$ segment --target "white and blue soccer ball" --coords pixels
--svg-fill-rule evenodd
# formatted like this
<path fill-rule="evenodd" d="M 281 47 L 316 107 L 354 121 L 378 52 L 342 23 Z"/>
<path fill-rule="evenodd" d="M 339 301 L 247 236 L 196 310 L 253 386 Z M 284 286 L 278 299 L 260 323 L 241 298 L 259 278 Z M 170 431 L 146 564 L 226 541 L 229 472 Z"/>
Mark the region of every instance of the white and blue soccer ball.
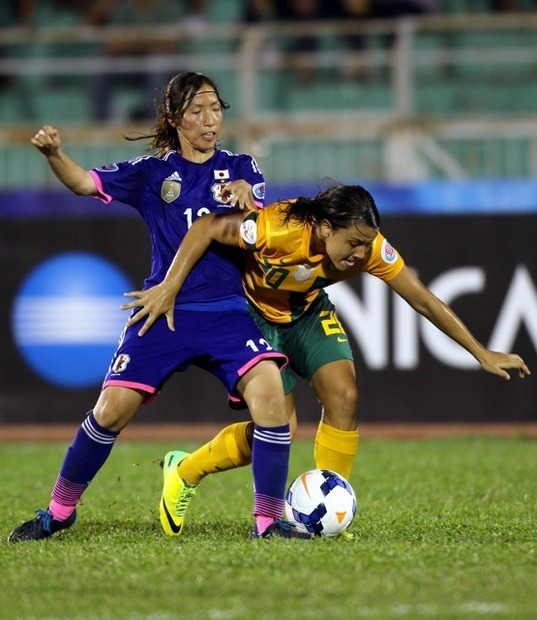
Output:
<path fill-rule="evenodd" d="M 303 473 L 292 482 L 287 492 L 284 510 L 286 520 L 296 523 L 298 530 L 312 533 L 318 536 L 331 537 L 338 536 L 347 529 L 352 522 L 356 513 L 357 505 L 355 493 L 348 481 L 342 476 L 330 470 L 314 469 Z"/>

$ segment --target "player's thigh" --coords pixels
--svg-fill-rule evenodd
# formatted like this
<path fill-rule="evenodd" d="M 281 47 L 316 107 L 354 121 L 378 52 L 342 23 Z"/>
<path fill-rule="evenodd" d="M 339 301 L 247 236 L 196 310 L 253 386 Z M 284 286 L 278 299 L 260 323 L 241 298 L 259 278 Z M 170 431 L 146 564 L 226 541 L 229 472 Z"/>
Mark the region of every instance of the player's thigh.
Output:
<path fill-rule="evenodd" d="M 287 417 L 283 387 L 278 366 L 273 360 L 262 360 L 250 369 L 238 382 L 237 388 L 246 403 L 255 422 L 263 426 L 279 426 L 287 423 Z"/>
<path fill-rule="evenodd" d="M 259 314 L 256 310 L 249 306 L 251 315 L 269 345 L 275 350 L 288 355 L 285 350 L 286 348 L 286 334 L 288 330 L 288 325 L 283 326 L 269 321 Z M 297 380 L 292 368 L 292 361 L 290 360 L 285 366 L 281 368 L 281 377 L 286 395 L 290 394 L 296 386 Z"/>
<path fill-rule="evenodd" d="M 204 354 L 196 364 L 210 372 L 222 382 L 232 397 L 238 396 L 252 400 L 260 395 L 270 401 L 273 395 L 278 394 L 283 400 L 283 391 L 280 368 L 286 365 L 288 360 L 284 354 L 277 351 L 269 344 L 248 312 L 229 312 L 207 315 L 204 326 L 204 335 L 199 337 L 201 350 Z M 263 386 L 258 376 L 266 378 L 267 387 Z M 278 405 L 284 410 L 283 402 Z"/>
<path fill-rule="evenodd" d="M 292 393 L 286 393 L 285 398 L 285 405 L 287 418 L 289 422 L 291 434 L 291 438 L 293 439 L 296 433 L 297 427 L 297 416 L 296 411 L 293 394 Z"/>

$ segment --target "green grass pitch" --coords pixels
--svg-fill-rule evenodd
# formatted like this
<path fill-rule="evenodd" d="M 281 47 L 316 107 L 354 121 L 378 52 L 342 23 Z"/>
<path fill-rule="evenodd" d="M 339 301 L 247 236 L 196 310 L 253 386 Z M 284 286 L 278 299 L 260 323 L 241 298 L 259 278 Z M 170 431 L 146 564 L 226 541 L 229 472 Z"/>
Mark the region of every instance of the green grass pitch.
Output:
<path fill-rule="evenodd" d="M 522 438 L 469 437 L 415 441 L 376 440 L 363 438 L 351 480 L 360 505 L 352 528 L 355 540 L 317 539 L 312 541 L 250 540 L 252 488 L 250 467 L 211 476 L 202 483 L 188 513 L 183 537 L 172 540 L 161 533 L 157 510 L 161 484 L 159 461 L 170 448 L 193 449 L 195 444 L 133 443 L 119 441 L 106 465 L 85 494 L 76 526 L 46 541 L 10 545 L 5 541 L 10 530 L 39 507 L 45 507 L 64 452 L 65 444 L 0 443 L 1 488 L 0 541 L 0 619 L 17 620 L 332 620 L 400 618 L 407 619 L 537 619 L 537 578 L 536 538 L 537 457 L 535 442 Z M 313 466 L 311 441 L 302 439 L 293 444 L 290 479 Z"/>

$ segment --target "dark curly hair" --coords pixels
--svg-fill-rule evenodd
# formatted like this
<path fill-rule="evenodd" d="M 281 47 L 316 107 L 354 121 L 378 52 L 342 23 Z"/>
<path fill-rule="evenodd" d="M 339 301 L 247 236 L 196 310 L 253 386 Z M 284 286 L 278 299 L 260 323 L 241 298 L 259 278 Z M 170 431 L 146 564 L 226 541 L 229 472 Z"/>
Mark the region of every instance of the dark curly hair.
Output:
<path fill-rule="evenodd" d="M 204 74 L 196 72 L 182 72 L 172 77 L 163 91 L 160 101 L 156 104 L 157 115 L 152 134 L 140 135 L 135 137 L 125 136 L 129 140 L 149 139 L 150 143 L 147 150 L 162 156 L 170 150 L 182 151 L 177 129 L 169 122 L 173 119 L 176 123 L 181 119 L 189 105 L 191 100 L 203 85 L 207 85 L 215 92 L 223 110 L 229 109 L 229 104 L 222 99 L 215 83 L 211 78 Z"/>
<path fill-rule="evenodd" d="M 352 185 L 334 184 L 320 193 L 314 198 L 300 197 L 292 201 L 287 201 L 283 211 L 284 223 L 294 220 L 306 225 L 315 225 L 326 219 L 334 229 L 347 228 L 351 226 L 364 225 L 371 228 L 380 229 L 380 216 L 374 200 L 370 193 L 360 185 Z"/>

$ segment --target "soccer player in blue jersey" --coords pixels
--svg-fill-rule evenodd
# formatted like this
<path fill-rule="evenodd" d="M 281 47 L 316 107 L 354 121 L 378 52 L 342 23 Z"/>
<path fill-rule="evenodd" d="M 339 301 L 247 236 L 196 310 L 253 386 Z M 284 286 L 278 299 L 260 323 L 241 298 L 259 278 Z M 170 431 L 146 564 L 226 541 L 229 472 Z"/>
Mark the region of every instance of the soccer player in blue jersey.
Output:
<path fill-rule="evenodd" d="M 139 327 L 126 327 L 106 375 L 98 400 L 79 428 L 65 456 L 47 510 L 37 510 L 37 516 L 15 528 L 9 536 L 9 542 L 43 539 L 74 524 L 81 495 L 106 461 L 121 430 L 130 422 L 141 404 L 150 400 L 174 373 L 184 371 L 191 363 L 206 369 L 222 381 L 232 398 L 245 401 L 254 422 L 251 457 L 254 483 L 254 537 L 309 538 L 281 519 L 287 475 L 291 437 L 280 370 L 288 358 L 270 348 L 249 313 L 242 287 L 239 263 L 227 248 L 214 247 L 192 271 L 171 312 L 182 330 L 170 331 L 163 316 L 143 339 L 138 336 Z M 263 207 L 264 199 L 264 179 L 253 158 L 245 154 L 235 154 L 217 148 L 225 107 L 214 81 L 202 74 L 189 72 L 173 76 L 163 92 L 148 150 L 150 154 L 128 161 L 86 170 L 64 153 L 58 130 L 46 124 L 31 140 L 44 157 L 57 178 L 75 194 L 97 197 L 106 204 L 115 199 L 136 208 L 148 228 L 152 249 L 151 272 L 144 284 L 145 289 L 163 281 L 178 246 L 193 222 L 204 214 Z M 185 453 L 172 451 L 164 457 L 164 481 L 160 507 L 160 521 L 167 535 L 180 535 L 183 525 L 184 513 L 196 489 L 180 479 L 177 468 Z M 224 449 L 232 436 L 234 466 L 251 462 L 247 434 L 249 422 L 234 424 L 215 443 L 215 450 Z"/>
<path fill-rule="evenodd" d="M 417 312 L 474 356 L 484 370 L 508 380 L 510 370 L 516 370 L 522 379 L 531 373 L 520 355 L 487 350 L 473 335 L 454 311 L 424 286 L 380 231 L 380 217 L 373 198 L 366 189 L 358 185 L 334 185 L 313 198 L 301 197 L 280 202 L 256 211 L 208 215 L 196 221 L 185 237 L 163 283 L 151 289 L 129 295 L 137 298 L 125 307 L 136 307 L 141 310 L 129 319 L 129 325 L 144 319 L 139 334 L 150 333 L 154 320 L 166 313 L 169 329 L 174 330 L 173 318 L 169 310 L 187 275 L 205 251 L 215 243 L 242 249 L 244 258 L 243 286 L 257 320 L 269 343 L 288 354 L 293 372 L 283 378 L 289 398 L 296 381 L 294 373 L 309 381 L 321 406 L 322 415 L 315 438 L 314 455 L 316 468 L 334 470 L 348 479 L 358 447 L 357 390 L 352 351 L 335 309 L 324 290 L 325 286 L 366 273 L 382 280 Z M 178 470 L 181 477 L 191 485 L 199 485 L 206 475 L 228 469 L 229 459 L 217 463 L 211 441 L 181 460 Z M 282 374 L 291 372 L 288 366 Z"/>

